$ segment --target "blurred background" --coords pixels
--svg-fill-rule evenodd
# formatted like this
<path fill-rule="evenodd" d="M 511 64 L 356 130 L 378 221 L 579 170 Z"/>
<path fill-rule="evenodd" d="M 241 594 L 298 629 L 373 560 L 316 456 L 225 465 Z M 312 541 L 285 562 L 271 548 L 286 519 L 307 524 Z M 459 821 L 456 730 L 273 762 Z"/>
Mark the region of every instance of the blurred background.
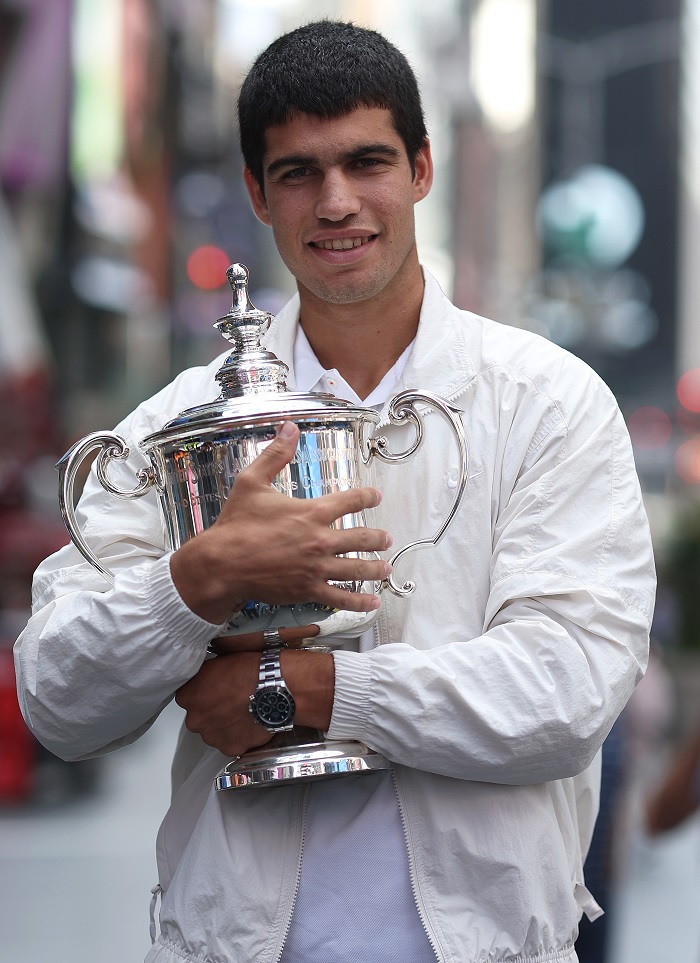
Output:
<path fill-rule="evenodd" d="M 254 56 L 278 34 L 320 16 L 348 19 L 381 30 L 409 56 L 421 82 L 437 170 L 434 190 L 417 208 L 420 256 L 459 306 L 541 333 L 585 359 L 615 392 L 629 427 L 653 532 L 660 581 L 650 669 L 605 745 L 603 807 L 587 868 L 588 883 L 608 913 L 583 931 L 578 946 L 581 963 L 700 963 L 700 609 L 700 130 L 700 0 L 432 0 L 96 0 L 0 0 L 0 954 L 11 963 L 113 963 L 142 959 L 148 949 L 148 891 L 156 882 L 153 839 L 168 800 L 169 763 L 180 715 L 173 705 L 138 744 L 105 759 L 68 765 L 49 755 L 26 731 L 15 701 L 11 646 L 28 615 L 32 571 L 41 559 L 67 540 L 57 509 L 55 461 L 72 442 L 91 430 L 108 428 L 185 366 L 209 361 L 224 348 L 211 324 L 231 306 L 224 270 L 234 260 L 249 265 L 255 305 L 276 312 L 293 289 L 268 232 L 254 220 L 242 185 L 234 107 L 238 86 Z"/>

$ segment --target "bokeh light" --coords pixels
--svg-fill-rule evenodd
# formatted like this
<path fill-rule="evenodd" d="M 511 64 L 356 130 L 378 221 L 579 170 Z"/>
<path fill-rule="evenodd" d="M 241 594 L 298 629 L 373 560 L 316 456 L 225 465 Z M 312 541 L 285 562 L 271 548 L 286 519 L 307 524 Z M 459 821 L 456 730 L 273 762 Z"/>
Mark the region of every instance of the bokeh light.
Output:
<path fill-rule="evenodd" d="M 213 245 L 203 245 L 193 250 L 188 259 L 186 269 L 189 280 L 197 287 L 204 290 L 214 290 L 226 283 L 226 271 L 230 264 L 229 255 L 222 249 Z"/>
<path fill-rule="evenodd" d="M 640 449 L 649 450 L 657 450 L 664 447 L 670 439 L 672 434 L 672 424 L 671 419 L 667 413 L 659 408 L 651 406 L 645 406 L 637 409 L 630 414 L 627 419 L 628 428 L 633 444 Z"/>
<path fill-rule="evenodd" d="M 689 411 L 694 412 L 700 412 L 700 368 L 696 368 L 685 372 L 678 381 L 676 389 L 677 396 L 681 405 Z"/>
<path fill-rule="evenodd" d="M 690 484 L 700 484 L 700 438 L 693 438 L 682 443 L 679 447 L 676 453 L 676 469 L 680 477 L 686 482 Z"/>
<path fill-rule="evenodd" d="M 690 436 L 700 435 L 700 413 L 692 412 L 681 406 L 676 409 L 675 416 L 675 422 L 677 426 L 683 434 Z"/>
<path fill-rule="evenodd" d="M 634 184 L 617 171 L 601 165 L 594 164 L 582 167 L 569 179 L 555 182 L 545 189 L 538 204 L 537 217 L 539 231 L 546 244 L 559 254 L 575 254 L 601 266 L 613 267 L 622 264 L 636 249 L 642 236 L 645 222 L 645 210 L 640 196 Z"/>

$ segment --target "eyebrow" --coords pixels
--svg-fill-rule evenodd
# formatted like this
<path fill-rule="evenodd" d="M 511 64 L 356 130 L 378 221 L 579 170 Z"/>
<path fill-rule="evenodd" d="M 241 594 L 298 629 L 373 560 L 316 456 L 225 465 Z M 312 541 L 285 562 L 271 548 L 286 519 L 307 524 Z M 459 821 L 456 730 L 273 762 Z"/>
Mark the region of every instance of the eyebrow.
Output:
<path fill-rule="evenodd" d="M 341 153 L 335 158 L 335 162 L 346 163 L 374 154 L 381 154 L 393 158 L 400 157 L 400 152 L 396 147 L 380 142 L 360 146 Z M 269 176 L 284 168 L 295 167 L 313 166 L 318 163 L 318 158 L 311 155 L 288 155 L 277 159 L 268 165 L 266 172 Z"/>

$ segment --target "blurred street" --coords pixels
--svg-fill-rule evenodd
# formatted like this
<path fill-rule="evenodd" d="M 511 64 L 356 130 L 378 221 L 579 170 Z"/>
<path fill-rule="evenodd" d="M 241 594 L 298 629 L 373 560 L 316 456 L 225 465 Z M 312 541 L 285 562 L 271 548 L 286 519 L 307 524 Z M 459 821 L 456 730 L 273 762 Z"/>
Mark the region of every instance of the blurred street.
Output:
<path fill-rule="evenodd" d="M 138 744 L 104 758 L 97 794 L 53 809 L 0 812 L 0 929 L 2 935 L 2 960 L 15 963 L 140 963 L 149 948 L 149 891 L 156 881 L 155 836 L 169 796 L 169 764 L 181 713 L 173 703 Z M 615 903 L 609 909 L 611 932 L 610 963 L 700 963 L 700 817 L 696 816 L 679 828 L 656 840 L 633 838 L 626 853 Z"/>
<path fill-rule="evenodd" d="M 139 743 L 104 758 L 95 795 L 51 808 L 0 811 L 0 931 L 2 935 L 1 959 L 11 963 L 140 963 L 149 948 L 149 892 L 157 881 L 155 862 L 155 836 L 169 799 L 169 767 L 181 713 L 173 702 Z"/>
<path fill-rule="evenodd" d="M 627 864 L 611 914 L 613 920 L 608 963 L 700 963 L 700 819 L 696 815 L 683 825 L 656 839 L 635 838 L 627 855 Z"/>

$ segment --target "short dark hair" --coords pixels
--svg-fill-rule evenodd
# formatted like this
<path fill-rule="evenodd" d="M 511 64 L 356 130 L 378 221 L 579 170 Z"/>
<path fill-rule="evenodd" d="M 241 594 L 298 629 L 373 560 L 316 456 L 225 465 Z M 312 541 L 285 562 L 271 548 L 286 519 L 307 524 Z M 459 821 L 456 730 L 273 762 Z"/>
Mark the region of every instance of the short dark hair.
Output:
<path fill-rule="evenodd" d="M 306 114 L 325 119 L 341 116 L 361 106 L 383 108 L 390 111 L 394 126 L 404 144 L 413 170 L 416 157 L 425 144 L 427 133 L 417 80 L 407 58 L 380 33 L 346 22 L 323 20 L 302 26 L 278 38 L 258 56 L 243 83 L 238 100 L 238 114 L 241 150 L 246 164 L 259 185 L 263 188 L 263 163 L 266 130 L 272 126 L 284 124 L 297 114 Z"/>

